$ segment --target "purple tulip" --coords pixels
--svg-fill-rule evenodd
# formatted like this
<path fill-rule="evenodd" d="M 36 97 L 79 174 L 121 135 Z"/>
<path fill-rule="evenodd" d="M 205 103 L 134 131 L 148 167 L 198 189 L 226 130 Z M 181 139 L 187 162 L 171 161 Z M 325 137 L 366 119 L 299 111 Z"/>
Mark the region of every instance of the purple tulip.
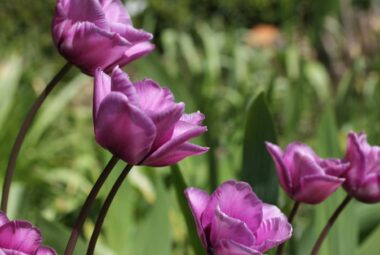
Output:
<path fill-rule="evenodd" d="M 205 192 L 196 188 L 189 188 L 184 191 L 196 223 L 198 233 L 203 245 L 209 254 L 220 255 L 260 255 L 272 248 L 284 242 L 290 238 L 292 234 L 292 227 L 289 223 L 285 215 L 275 206 L 263 203 L 255 194 L 247 183 L 230 180 L 218 187 L 214 193 L 210 196 Z"/>
<path fill-rule="evenodd" d="M 52 249 L 47 247 L 41 246 L 42 240 L 41 234 L 39 230 L 31 225 L 29 222 L 23 221 L 10 221 L 4 213 L 0 211 L 0 255 L 56 255 L 56 252 Z"/>
<path fill-rule="evenodd" d="M 167 88 L 162 88 L 152 80 L 147 79 L 132 84 L 127 74 L 117 67 L 113 71 L 111 77 L 98 69 L 95 76 L 94 102 L 93 115 L 96 139 L 99 144 L 130 164 L 138 164 L 152 166 L 165 166 L 174 164 L 186 157 L 205 153 L 208 148 L 189 143 L 188 140 L 198 136 L 207 131 L 207 127 L 200 125 L 204 119 L 203 113 L 184 114 L 185 103 L 175 103 L 173 93 Z"/>
<path fill-rule="evenodd" d="M 354 134 L 354 132 L 350 132 L 348 136 L 346 155 L 345 156 L 345 160 L 350 163 L 350 167 L 345 175 L 346 181 L 343 186 L 350 195 L 360 201 L 367 203 L 375 203 L 380 202 L 380 146 L 370 146 L 367 142 L 367 138 L 365 133 Z"/>
<path fill-rule="evenodd" d="M 150 33 L 134 28 L 130 16 L 120 0 L 58 0 L 56 7 L 56 13 L 53 20 L 52 28 L 53 40 L 60 53 L 71 63 L 77 66 L 85 73 L 92 75 L 98 67 L 109 73 L 116 65 L 123 66 L 139 58 L 148 54 L 154 50 L 154 46 L 149 41 L 154 37 Z"/>
<path fill-rule="evenodd" d="M 267 143 L 267 148 L 275 163 L 279 178 L 280 184 L 287 194 L 295 201 L 311 204 L 316 204 L 321 202 L 333 193 L 346 180 L 341 177 L 347 170 L 349 166 L 349 163 L 344 163 L 337 159 L 322 159 L 307 145 L 296 142 L 288 145 L 284 153 L 277 145 Z"/>

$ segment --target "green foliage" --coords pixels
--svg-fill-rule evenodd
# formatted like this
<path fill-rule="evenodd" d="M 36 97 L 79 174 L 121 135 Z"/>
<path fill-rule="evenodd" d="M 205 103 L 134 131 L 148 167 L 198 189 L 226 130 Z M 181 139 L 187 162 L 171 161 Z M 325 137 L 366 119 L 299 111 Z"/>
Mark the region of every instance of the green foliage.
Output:
<path fill-rule="evenodd" d="M 256 193 L 264 202 L 272 204 L 277 204 L 279 185 L 276 173 L 272 159 L 266 149 L 265 141 L 266 142 L 276 143 L 276 132 L 272 117 L 267 105 L 264 93 L 260 93 L 249 105 L 248 112 L 246 119 L 245 137 L 244 138 L 242 167 L 241 176 L 242 180 L 250 183 Z"/>

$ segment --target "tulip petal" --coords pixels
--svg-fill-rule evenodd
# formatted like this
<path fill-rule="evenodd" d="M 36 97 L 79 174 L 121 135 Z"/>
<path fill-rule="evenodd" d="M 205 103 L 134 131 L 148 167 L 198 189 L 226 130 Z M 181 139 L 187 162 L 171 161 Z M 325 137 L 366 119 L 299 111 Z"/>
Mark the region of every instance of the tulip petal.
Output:
<path fill-rule="evenodd" d="M 375 173 L 368 175 L 363 183 L 359 189 L 353 194 L 357 200 L 367 203 L 375 203 L 380 202 L 380 173 Z"/>
<path fill-rule="evenodd" d="M 101 5 L 100 5 L 99 1 L 95 0 L 72 0 L 68 2 L 69 6 L 67 14 L 67 17 L 71 20 L 75 22 L 87 21 L 92 23 L 96 25 L 97 27 L 105 29 L 108 28 L 106 17 Z"/>
<path fill-rule="evenodd" d="M 108 32 L 99 28 L 92 23 L 88 22 L 78 22 L 80 23 L 75 23 L 68 33 L 67 37 L 58 47 L 61 53 L 68 58 L 68 60 L 78 66 L 86 73 L 92 75 L 98 67 L 99 68 L 107 72 L 112 71 L 107 69 L 114 63 L 118 61 L 122 57 L 123 57 L 127 49 L 131 47 L 132 44 L 117 34 Z"/>
<path fill-rule="evenodd" d="M 283 156 L 284 154 L 279 146 L 276 145 L 268 142 L 266 142 L 267 149 L 275 163 L 276 169 L 279 179 L 279 181 L 282 187 L 285 191 L 286 193 L 290 194 L 292 193 L 293 185 L 291 176 L 288 169 L 283 160 Z"/>
<path fill-rule="evenodd" d="M 96 138 L 99 144 L 113 152 L 117 156 L 124 160 L 130 164 L 138 164 L 149 152 L 156 135 L 156 130 L 154 124 L 151 120 L 142 110 L 130 103 L 125 95 L 119 92 L 111 92 L 103 101 L 100 106 L 98 114 L 96 117 L 96 124 L 95 128 Z"/>
<path fill-rule="evenodd" d="M 306 155 L 310 155 L 312 159 L 319 159 L 318 155 L 314 152 L 312 148 L 311 148 L 307 145 L 300 142 L 292 142 L 294 143 L 290 143 L 285 150 L 283 157 L 286 164 L 290 164 L 293 168 L 294 161 L 293 163 L 294 154 L 297 153 L 301 153 Z"/>
<path fill-rule="evenodd" d="M 216 254 L 221 255 L 262 255 L 262 253 L 258 251 L 242 245 L 236 242 L 229 240 L 222 240 L 218 242 L 218 245 L 216 249 Z"/>
<path fill-rule="evenodd" d="M 265 220 L 275 218 L 279 218 L 282 220 L 283 220 L 287 221 L 287 217 L 281 212 L 279 208 L 273 205 L 269 204 L 263 203 L 263 220 Z"/>
<path fill-rule="evenodd" d="M 208 194 L 205 192 L 199 189 L 195 188 L 187 188 L 185 191 L 185 195 L 188 201 L 189 206 L 192 212 L 196 225 L 198 234 L 201 240 L 204 247 L 207 247 L 207 241 L 201 223 L 201 216 L 206 207 L 208 202 L 210 198 Z"/>
<path fill-rule="evenodd" d="M 217 247 L 219 241 L 224 239 L 234 241 L 240 244 L 247 246 L 251 246 L 255 240 L 254 236 L 251 231 L 247 226 L 246 222 L 240 220 L 229 216 L 223 212 L 219 206 L 217 206 L 211 225 L 210 236 L 210 243 L 212 247 Z"/>
<path fill-rule="evenodd" d="M 138 95 L 140 107 L 145 111 L 149 112 L 150 115 L 155 116 L 156 112 L 163 111 L 171 107 L 175 104 L 174 97 L 170 90 L 166 88 L 161 88 L 159 84 L 154 81 L 150 79 L 144 79 L 143 81 L 137 82 L 135 84 L 136 91 Z"/>
<path fill-rule="evenodd" d="M 36 251 L 35 255 L 56 255 L 56 253 L 52 248 L 46 247 L 41 247 Z"/>
<path fill-rule="evenodd" d="M 307 176 L 301 178 L 299 189 L 295 191 L 294 195 L 294 199 L 297 201 L 306 203 L 311 204 L 316 204 L 321 202 L 324 200 L 336 190 L 346 180 L 343 178 L 337 178 L 332 176 L 322 175 L 313 175 Z"/>
<path fill-rule="evenodd" d="M 102 70 L 98 68 L 95 73 L 94 82 L 94 91 L 93 116 L 94 124 L 96 125 L 95 123 L 96 117 L 98 113 L 99 107 L 104 98 L 111 92 L 111 80 L 109 76 L 105 74 Z"/>
<path fill-rule="evenodd" d="M 196 125 L 201 125 L 205 118 L 205 115 L 203 114 L 199 111 L 197 111 L 197 112 L 189 114 L 183 114 L 180 120 L 182 121 Z"/>
<path fill-rule="evenodd" d="M 362 149 L 361 144 L 363 141 L 363 135 L 359 136 L 352 132 L 350 132 L 347 139 L 347 148 L 345 156 L 345 161 L 350 162 L 350 168 L 347 172 L 345 176 L 348 183 L 344 184 L 349 186 L 352 191 L 358 189 L 364 179 L 366 168 L 366 162 L 365 155 Z"/>
<path fill-rule="evenodd" d="M 41 236 L 39 230 L 33 227 L 30 223 L 22 221 L 11 221 L 0 227 L 0 247 L 6 249 L 15 250 L 29 254 L 33 254 L 39 247 L 42 241 Z"/>
<path fill-rule="evenodd" d="M 367 169 L 366 174 L 372 173 L 375 172 L 380 173 L 380 147 L 378 146 L 372 146 L 370 151 L 366 154 L 366 165 Z"/>
<path fill-rule="evenodd" d="M 27 254 L 26 253 L 13 250 L 4 249 L 0 248 L 0 255 L 29 255 Z"/>
<path fill-rule="evenodd" d="M 149 41 L 153 39 L 153 35 L 151 33 L 147 32 L 142 29 L 137 29 L 135 28 L 131 25 L 120 23 L 111 23 L 110 26 L 111 31 L 119 34 L 123 37 L 128 39 L 129 42 L 134 43 Z"/>
<path fill-rule="evenodd" d="M 298 161 L 302 161 L 302 163 L 315 162 L 319 161 L 320 159 L 315 153 L 308 145 L 298 142 L 294 142 L 289 144 L 286 149 L 283 155 L 283 161 L 285 165 L 286 165 L 292 180 L 293 187 L 298 186 L 298 182 L 301 176 L 308 174 L 312 174 L 318 172 L 323 173 L 323 169 L 316 164 L 311 164 L 313 165 L 305 168 L 300 166 Z"/>
<path fill-rule="evenodd" d="M 156 150 L 159 147 L 170 139 L 173 135 L 175 125 L 183 114 L 185 105 L 181 102 L 182 103 L 175 103 L 173 95 L 170 90 L 166 88 L 161 88 L 155 81 L 148 79 L 136 83 L 135 86 L 139 101 L 140 106 L 154 122 L 157 130 L 157 136 L 155 141 L 152 147 L 152 151 Z"/>
<path fill-rule="evenodd" d="M 251 188 L 247 183 L 230 180 L 218 187 L 212 195 L 209 203 L 202 217 L 202 225 L 205 227 L 210 224 L 213 220 L 216 208 L 219 206 L 222 212 L 232 218 L 245 222 L 252 233 L 256 231 L 260 225 L 263 216 L 262 209 L 262 203 L 258 197 L 253 192 Z"/>
<path fill-rule="evenodd" d="M 199 126 L 190 124 L 182 121 L 178 121 L 175 126 L 172 137 L 164 144 L 151 154 L 146 160 L 146 162 L 150 162 L 152 163 L 161 161 L 167 155 L 173 154 L 175 150 L 180 149 L 179 147 L 189 140 L 193 138 L 198 136 L 207 131 L 206 127 Z M 187 148 L 185 146 L 181 148 Z"/>
<path fill-rule="evenodd" d="M 185 106 L 184 103 L 177 103 L 179 104 L 174 104 L 169 108 L 152 116 L 151 117 L 156 126 L 157 132 L 159 135 L 158 134 L 152 148 L 154 151 L 165 143 L 173 136 L 175 128 L 175 125 L 183 114 Z"/>
<path fill-rule="evenodd" d="M 332 176 L 339 177 L 341 176 L 349 169 L 350 165 L 348 162 L 344 163 L 340 160 L 338 159 L 326 159 L 320 161 L 319 164 L 325 171 L 326 174 Z"/>
<path fill-rule="evenodd" d="M 122 55 L 120 59 L 118 59 L 119 66 L 123 66 L 135 60 L 147 55 L 152 52 L 155 48 L 155 45 L 149 42 L 142 42 L 134 44 L 125 51 L 123 57 Z"/>
<path fill-rule="evenodd" d="M 284 242 L 290 238 L 292 234 L 292 227 L 289 223 L 285 215 L 281 213 L 281 211 L 275 206 L 267 204 L 263 204 L 263 216 L 264 214 L 263 220 L 259 228 L 255 234 L 256 238 L 256 244 L 254 245 L 256 249 L 264 253 L 270 249 Z"/>
<path fill-rule="evenodd" d="M 134 85 L 130 80 L 129 75 L 124 72 L 117 66 L 116 66 L 112 72 L 111 78 L 112 84 L 112 91 L 115 91 L 120 92 L 127 96 L 129 102 L 137 106 L 139 106 L 137 94 L 136 89 Z"/>
<path fill-rule="evenodd" d="M 183 159 L 190 156 L 195 156 L 200 155 L 206 153 L 209 149 L 208 147 L 204 147 L 197 145 L 189 143 L 185 143 L 175 148 L 177 149 L 171 151 L 166 154 L 161 158 L 157 158 L 152 160 L 150 157 L 143 163 L 146 165 L 155 167 L 159 167 L 176 164 L 177 163 Z"/>
<path fill-rule="evenodd" d="M 123 4 L 120 0 L 100 0 L 100 2 L 106 15 L 107 20 L 110 22 L 118 22 L 126 24 L 132 25 L 132 22 L 130 17 L 126 9 Z"/>
<path fill-rule="evenodd" d="M 313 156 L 300 151 L 296 151 L 293 155 L 293 163 L 296 167 L 293 167 L 292 178 L 294 186 L 297 187 L 299 184 L 300 179 L 304 176 L 317 175 L 325 175 L 325 172 L 323 168 L 318 164 Z"/>
<path fill-rule="evenodd" d="M 6 215 L 6 214 L 0 211 L 0 227 L 9 222 L 9 220 Z"/>

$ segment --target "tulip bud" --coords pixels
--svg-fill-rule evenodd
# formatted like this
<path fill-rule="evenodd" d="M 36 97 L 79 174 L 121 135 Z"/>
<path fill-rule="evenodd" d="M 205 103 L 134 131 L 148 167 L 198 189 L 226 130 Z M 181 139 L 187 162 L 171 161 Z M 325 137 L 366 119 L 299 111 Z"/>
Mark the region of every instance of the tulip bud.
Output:
<path fill-rule="evenodd" d="M 345 158 L 346 161 L 350 163 L 350 167 L 345 175 L 346 181 L 343 186 L 351 196 L 362 202 L 369 203 L 375 203 L 380 202 L 380 146 L 370 146 L 367 142 L 367 138 L 365 133 L 354 134 L 354 132 L 350 132 L 348 136 L 347 147 Z"/>
<path fill-rule="evenodd" d="M 349 163 L 342 163 L 342 161 L 338 159 L 322 159 L 309 147 L 307 145 L 295 142 L 290 144 L 284 152 L 276 145 L 267 142 L 267 148 L 274 161 L 278 175 L 280 184 L 286 193 L 295 201 L 311 204 L 316 204 L 322 202 L 332 194 L 346 180 L 341 177 L 347 170 L 349 166 Z"/>
<path fill-rule="evenodd" d="M 19 254 L 48 255 L 56 255 L 56 253 L 53 249 L 46 247 L 42 246 L 42 237 L 40 231 L 28 222 L 24 221 L 10 221 L 3 212 L 0 211 L 0 254 Z"/>
<path fill-rule="evenodd" d="M 188 202 L 196 223 L 198 234 L 204 247 L 210 254 L 225 255 L 261 255 L 270 249 L 284 242 L 290 238 L 292 234 L 292 227 L 289 223 L 285 215 L 275 206 L 263 203 L 255 194 L 247 183 L 230 180 L 218 187 L 214 193 L 210 196 L 204 191 L 194 188 L 188 188 L 185 192 Z"/>
<path fill-rule="evenodd" d="M 71 63 L 77 66 L 86 74 L 93 75 L 97 67 L 109 73 L 116 65 L 123 66 L 139 58 L 148 54 L 154 50 L 154 45 L 148 42 L 153 38 L 152 34 L 137 29 L 133 27 L 131 19 L 125 8 L 120 0 L 57 0 L 56 11 L 53 21 L 52 30 L 53 40 L 59 52 Z"/>
<path fill-rule="evenodd" d="M 116 67 L 110 76 L 98 69 L 95 76 L 94 103 L 93 115 L 96 139 L 99 144 L 129 164 L 138 164 L 152 166 L 165 166 L 174 164 L 186 157 L 205 153 L 209 149 L 187 142 L 192 138 L 196 137 L 207 131 L 206 127 L 201 125 L 204 118 L 203 113 L 184 114 L 185 103 L 175 103 L 173 93 L 167 88 L 161 88 L 155 81 L 147 79 L 134 83 L 130 81 L 128 75 Z"/>

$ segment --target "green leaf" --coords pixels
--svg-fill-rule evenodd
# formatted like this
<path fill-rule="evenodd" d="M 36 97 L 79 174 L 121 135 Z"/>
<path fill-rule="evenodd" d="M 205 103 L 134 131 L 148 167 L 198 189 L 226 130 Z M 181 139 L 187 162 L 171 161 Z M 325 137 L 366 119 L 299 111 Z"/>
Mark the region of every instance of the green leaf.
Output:
<path fill-rule="evenodd" d="M 365 239 L 364 243 L 363 243 L 355 254 L 356 255 L 377 255 L 379 254 L 380 246 L 379 238 L 380 234 L 380 226 L 376 228 L 369 237 Z"/>
<path fill-rule="evenodd" d="M 185 219 L 186 224 L 191 243 L 195 254 L 200 255 L 205 254 L 204 250 L 199 239 L 193 217 L 188 205 L 187 201 L 184 195 L 184 191 L 187 187 L 184 179 L 181 173 L 178 165 L 171 166 L 171 175 L 172 183 L 175 189 L 176 195 L 182 214 Z"/>
<path fill-rule="evenodd" d="M 267 151 L 265 143 L 266 141 L 276 143 L 276 135 L 275 126 L 265 98 L 265 95 L 262 91 L 252 102 L 249 106 L 248 111 L 245 130 L 241 178 L 252 185 L 253 189 L 262 200 L 268 203 L 276 204 L 278 196 L 278 188 L 279 186 L 277 176 L 272 159 Z"/>

